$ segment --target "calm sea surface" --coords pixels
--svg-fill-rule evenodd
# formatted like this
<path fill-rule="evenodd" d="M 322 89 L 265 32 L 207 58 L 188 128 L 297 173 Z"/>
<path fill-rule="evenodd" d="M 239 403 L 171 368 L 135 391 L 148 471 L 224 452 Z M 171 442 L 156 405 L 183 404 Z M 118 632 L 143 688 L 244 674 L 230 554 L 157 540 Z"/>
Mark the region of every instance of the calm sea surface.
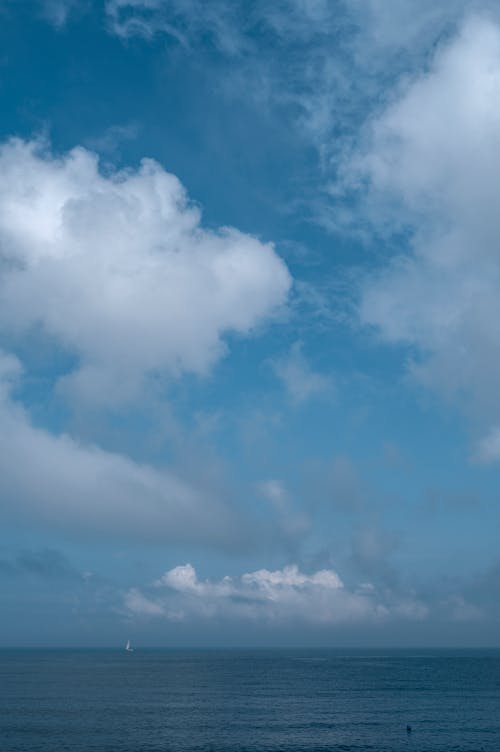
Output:
<path fill-rule="evenodd" d="M 5 752 L 168 752 L 233 752 L 359 750 L 421 751 L 500 750 L 500 651 L 465 652 L 402 652 L 297 650 L 215 651 L 105 651 L 105 650 L 0 651 L 0 751 Z M 406 724 L 413 726 L 411 734 L 406 733 Z"/>

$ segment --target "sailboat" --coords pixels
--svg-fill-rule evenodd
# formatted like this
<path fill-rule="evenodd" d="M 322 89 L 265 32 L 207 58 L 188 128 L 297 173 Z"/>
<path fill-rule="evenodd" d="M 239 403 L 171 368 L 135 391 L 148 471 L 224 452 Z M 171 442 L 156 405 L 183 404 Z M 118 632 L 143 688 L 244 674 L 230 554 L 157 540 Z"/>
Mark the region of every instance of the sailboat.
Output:
<path fill-rule="evenodd" d="M 133 652 L 134 649 L 131 646 L 130 640 L 127 640 L 126 647 L 125 645 L 125 650 L 128 652 Z"/>

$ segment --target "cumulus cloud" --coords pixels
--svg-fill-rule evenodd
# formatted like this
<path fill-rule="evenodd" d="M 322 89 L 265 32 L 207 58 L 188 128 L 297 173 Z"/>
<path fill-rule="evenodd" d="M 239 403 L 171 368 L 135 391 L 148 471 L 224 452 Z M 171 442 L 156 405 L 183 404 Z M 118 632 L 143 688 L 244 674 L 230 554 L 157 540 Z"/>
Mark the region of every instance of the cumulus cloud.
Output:
<path fill-rule="evenodd" d="M 367 582 L 354 589 L 347 589 L 335 571 L 326 568 L 310 574 L 302 573 L 295 564 L 273 571 L 262 569 L 235 577 L 226 576 L 220 580 L 200 580 L 191 563 L 170 569 L 144 593 L 136 588 L 129 590 L 125 598 L 125 604 L 129 612 L 138 616 L 158 616 L 175 621 L 201 618 L 242 619 L 266 623 L 300 622 L 315 625 L 331 625 L 349 622 L 382 622 L 391 618 L 425 619 L 427 608 L 414 597 L 398 598 L 388 593 L 381 595 Z"/>
<path fill-rule="evenodd" d="M 119 401 L 131 398 L 148 376 L 177 376 L 185 372 L 204 374 L 225 353 L 225 333 L 248 334 L 284 304 L 292 281 L 286 267 L 271 246 L 228 226 L 215 231 L 202 228 L 199 209 L 190 203 L 180 182 L 154 161 L 145 159 L 138 169 L 102 174 L 96 155 L 80 147 L 58 158 L 41 144 L 14 139 L 0 146 L 0 251 L 3 271 L 0 287 L 1 330 L 15 337 L 38 328 L 78 358 L 79 368 L 67 376 L 64 387 L 91 401 Z"/>
<path fill-rule="evenodd" d="M 19 377 L 21 366 L 14 357 L 0 354 L 0 491 L 4 519 L 10 518 L 67 530 L 147 541 L 165 541 L 205 543 L 226 547 L 241 545 L 240 520 L 232 506 L 206 488 L 202 489 L 168 469 L 138 463 L 125 456 L 83 443 L 66 434 L 56 435 L 33 425 L 25 409 L 10 397 L 10 392 Z"/>
<path fill-rule="evenodd" d="M 408 254 L 398 256 L 366 280 L 362 290 L 359 313 L 362 324 L 373 326 L 383 340 L 412 347 L 409 370 L 417 382 L 465 405 L 484 421 L 500 421 L 500 400 L 498 396 L 500 329 L 500 270 L 498 194 L 500 160 L 500 26 L 484 18 L 470 18 L 457 36 L 439 49 L 428 71 L 413 79 L 399 98 L 372 122 L 368 144 L 352 159 L 348 172 L 351 179 L 368 186 L 366 201 L 376 227 L 384 233 L 387 229 L 410 229 L 412 237 Z M 492 442 L 487 440 L 482 449 L 492 458 Z"/>

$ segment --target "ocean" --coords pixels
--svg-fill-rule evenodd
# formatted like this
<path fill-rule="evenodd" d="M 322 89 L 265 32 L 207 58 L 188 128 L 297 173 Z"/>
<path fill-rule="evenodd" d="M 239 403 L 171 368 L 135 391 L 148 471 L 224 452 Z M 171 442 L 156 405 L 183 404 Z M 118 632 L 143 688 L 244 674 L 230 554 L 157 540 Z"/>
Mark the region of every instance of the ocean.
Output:
<path fill-rule="evenodd" d="M 132 654 L 121 650 L 0 650 L 0 752 L 262 752 L 391 751 L 459 751 L 500 750 L 500 651 L 208 650 L 135 650 Z"/>

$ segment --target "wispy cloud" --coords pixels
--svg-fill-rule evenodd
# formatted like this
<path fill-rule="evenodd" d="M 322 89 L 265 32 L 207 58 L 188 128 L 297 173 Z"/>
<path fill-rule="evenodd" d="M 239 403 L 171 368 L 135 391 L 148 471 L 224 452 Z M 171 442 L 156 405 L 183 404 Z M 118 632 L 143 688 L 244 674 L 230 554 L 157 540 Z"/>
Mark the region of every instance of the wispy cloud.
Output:
<path fill-rule="evenodd" d="M 60 578 L 79 579 L 83 579 L 83 574 L 77 571 L 71 564 L 67 558 L 59 551 L 47 548 L 40 550 L 26 550 L 21 552 L 12 558 L 6 558 L 0 559 L 0 573 L 11 576 L 34 575 L 41 578 L 52 579 Z"/>
<path fill-rule="evenodd" d="M 276 375 L 284 385 L 287 395 L 293 404 L 299 405 L 313 398 L 323 394 L 333 397 L 335 392 L 332 378 L 313 370 L 303 352 L 303 346 L 301 342 L 297 342 L 292 345 L 289 352 L 285 357 L 271 359 L 270 364 Z"/>
<path fill-rule="evenodd" d="M 124 0 L 107 0 L 105 7 L 111 29 L 114 33 L 123 38 L 138 36 L 150 39 L 157 34 L 163 34 L 171 37 L 187 50 L 202 38 L 210 40 L 215 47 L 225 54 L 232 55 L 238 54 L 246 44 L 243 31 L 241 27 L 246 15 L 236 3 L 229 3 L 224 0 L 215 0 L 209 3 L 197 0 Z"/>
<path fill-rule="evenodd" d="M 209 3 L 196 0 L 107 0 L 105 7 L 111 32 L 125 39 L 135 36 L 150 40 L 159 35 L 169 36 L 187 53 L 203 54 L 206 45 L 231 61 L 231 71 L 225 70 L 223 86 L 234 95 L 240 95 L 270 109 L 290 106 L 291 122 L 318 150 L 321 163 L 328 173 L 332 165 L 335 174 L 338 158 L 356 142 L 365 121 L 387 97 L 387 91 L 410 71 L 426 63 L 429 53 L 441 39 L 453 32 L 466 13 L 481 9 L 493 15 L 499 11 L 493 0 L 454 0 L 441 4 L 426 0 L 359 0 L 327 2 L 322 0 L 286 0 L 272 4 L 257 0 L 251 3 L 240 0 L 215 0 Z"/>
<path fill-rule="evenodd" d="M 51 24 L 58 28 L 62 28 L 66 23 L 71 13 L 76 10 L 85 10 L 92 0 L 37 0 L 43 14 Z"/>

